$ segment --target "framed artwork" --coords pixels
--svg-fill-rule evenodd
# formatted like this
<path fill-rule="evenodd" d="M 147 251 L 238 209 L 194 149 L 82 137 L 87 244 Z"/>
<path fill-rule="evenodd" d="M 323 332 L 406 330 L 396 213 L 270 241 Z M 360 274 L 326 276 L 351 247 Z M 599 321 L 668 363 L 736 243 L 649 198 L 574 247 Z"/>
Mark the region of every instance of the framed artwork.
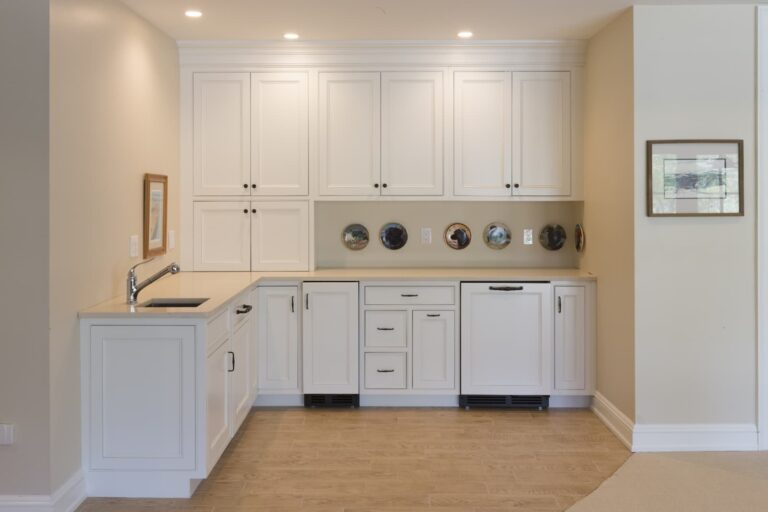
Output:
<path fill-rule="evenodd" d="M 144 248 L 143 255 L 145 259 L 151 257 L 165 254 L 167 246 L 167 225 L 168 181 L 167 175 L 145 174 L 144 179 Z"/>
<path fill-rule="evenodd" d="M 744 216 L 743 179 L 743 140 L 659 140 L 647 142 L 647 215 L 652 217 L 671 216 Z"/>

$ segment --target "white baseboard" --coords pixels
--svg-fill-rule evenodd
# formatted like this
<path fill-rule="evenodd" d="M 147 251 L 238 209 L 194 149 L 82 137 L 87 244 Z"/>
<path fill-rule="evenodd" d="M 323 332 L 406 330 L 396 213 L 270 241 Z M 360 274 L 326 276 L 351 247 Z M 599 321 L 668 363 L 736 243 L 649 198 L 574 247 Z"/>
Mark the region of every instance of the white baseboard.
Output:
<path fill-rule="evenodd" d="M 254 407 L 291 407 L 304 406 L 304 399 L 303 395 L 299 394 L 259 394 L 253 404 Z"/>
<path fill-rule="evenodd" d="M 551 395 L 549 401 L 549 408 L 590 408 L 592 401 L 592 395 Z"/>
<path fill-rule="evenodd" d="M 366 395 L 360 395 L 360 407 L 458 407 L 458 395 L 391 395 L 385 395 L 370 394 Z"/>
<path fill-rule="evenodd" d="M 758 434 L 756 425 L 752 424 L 639 424 L 634 426 L 633 451 L 638 452 L 727 451 L 753 451 L 758 450 Z"/>
<path fill-rule="evenodd" d="M 633 438 L 634 422 L 630 419 L 611 402 L 599 392 L 595 392 L 592 402 L 591 408 L 594 413 L 617 437 L 627 448 L 633 451 Z"/>
<path fill-rule="evenodd" d="M 78 470 L 73 476 L 51 495 L 0 495 L 0 512 L 74 512 L 86 498 L 86 488 L 82 472 Z"/>

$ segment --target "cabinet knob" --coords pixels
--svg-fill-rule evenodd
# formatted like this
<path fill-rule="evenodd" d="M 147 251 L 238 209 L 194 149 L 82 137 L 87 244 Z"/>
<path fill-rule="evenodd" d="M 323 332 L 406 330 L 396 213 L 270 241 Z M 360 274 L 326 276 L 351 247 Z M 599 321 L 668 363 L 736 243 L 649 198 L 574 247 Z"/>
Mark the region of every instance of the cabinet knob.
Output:
<path fill-rule="evenodd" d="M 249 188 L 248 184 L 243 184 L 243 188 L 247 189 L 248 188 Z"/>
<path fill-rule="evenodd" d="M 243 210 L 243 213 L 247 214 L 248 213 L 248 209 L 247 208 Z"/>
<path fill-rule="evenodd" d="M 256 190 L 257 186 L 256 184 L 252 184 L 251 186 L 254 190 L 255 188 Z"/>
<path fill-rule="evenodd" d="M 507 189 L 510 189 L 511 188 L 511 184 L 507 184 L 505 185 Z"/>
<path fill-rule="evenodd" d="M 256 212 L 257 214 L 257 209 L 254 208 L 250 211 L 255 214 Z"/>
<path fill-rule="evenodd" d="M 520 187 L 521 186 L 517 183 L 515 183 L 514 185 L 514 189 L 515 187 L 516 189 Z"/>
<path fill-rule="evenodd" d="M 377 183 L 376 182 L 373 186 L 375 187 L 373 188 L 379 188 L 379 184 Z"/>
<path fill-rule="evenodd" d="M 383 183 L 382 186 L 383 188 L 387 188 L 387 184 L 385 183 Z"/>

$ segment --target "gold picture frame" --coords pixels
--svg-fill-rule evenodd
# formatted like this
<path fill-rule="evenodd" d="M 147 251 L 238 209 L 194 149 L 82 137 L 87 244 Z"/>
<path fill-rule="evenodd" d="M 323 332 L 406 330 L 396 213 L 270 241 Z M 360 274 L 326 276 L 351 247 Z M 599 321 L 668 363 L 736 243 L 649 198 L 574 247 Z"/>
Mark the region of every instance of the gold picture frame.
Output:
<path fill-rule="evenodd" d="M 166 175 L 148 174 L 144 175 L 144 205 L 143 228 L 143 255 L 145 259 L 165 254 L 167 250 L 168 179 Z"/>

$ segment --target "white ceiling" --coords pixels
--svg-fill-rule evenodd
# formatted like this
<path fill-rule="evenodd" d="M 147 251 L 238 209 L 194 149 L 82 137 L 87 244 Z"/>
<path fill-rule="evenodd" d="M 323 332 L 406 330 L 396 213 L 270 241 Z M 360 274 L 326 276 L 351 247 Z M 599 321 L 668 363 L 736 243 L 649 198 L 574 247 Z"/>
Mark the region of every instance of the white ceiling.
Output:
<path fill-rule="evenodd" d="M 587 39 L 622 11 L 633 4 L 699 4 L 756 3 L 754 0 L 566 0 L 122 0 L 131 8 L 177 40 L 278 40 L 287 31 L 299 32 L 302 40 L 455 40 L 458 30 L 472 30 L 476 39 L 487 40 L 522 39 Z M 186 9 L 198 9 L 204 13 L 201 19 L 188 19 L 183 14 Z"/>

